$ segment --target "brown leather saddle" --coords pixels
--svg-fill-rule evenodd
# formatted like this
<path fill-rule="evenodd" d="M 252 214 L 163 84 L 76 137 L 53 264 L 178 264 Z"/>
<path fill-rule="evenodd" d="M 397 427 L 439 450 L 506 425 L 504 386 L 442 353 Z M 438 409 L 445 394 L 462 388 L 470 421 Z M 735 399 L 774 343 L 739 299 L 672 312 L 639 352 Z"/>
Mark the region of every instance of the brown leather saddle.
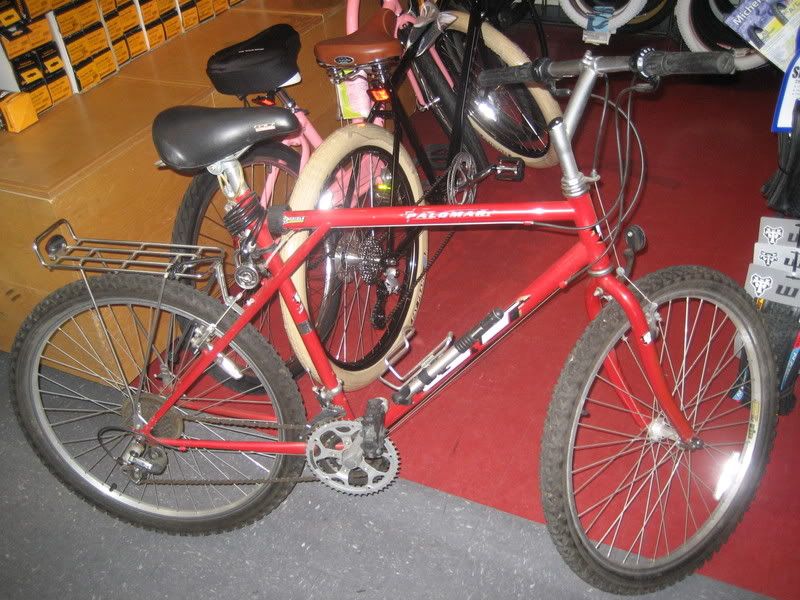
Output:
<path fill-rule="evenodd" d="M 329 67 L 344 68 L 397 57 L 402 54 L 402 47 L 400 43 L 394 36 L 397 17 L 391 10 L 381 9 L 356 32 L 347 36 L 322 41 L 315 46 L 314 51 L 318 62 Z"/>

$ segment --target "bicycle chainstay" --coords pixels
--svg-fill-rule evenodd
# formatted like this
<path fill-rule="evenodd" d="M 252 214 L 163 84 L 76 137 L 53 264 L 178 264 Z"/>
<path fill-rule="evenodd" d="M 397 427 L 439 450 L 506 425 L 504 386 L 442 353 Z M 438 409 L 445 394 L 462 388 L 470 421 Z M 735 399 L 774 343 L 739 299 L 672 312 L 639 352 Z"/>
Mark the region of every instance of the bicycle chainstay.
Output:
<path fill-rule="evenodd" d="M 188 480 L 164 479 L 148 479 L 143 482 L 149 485 L 176 485 L 195 486 L 212 485 L 216 486 L 227 485 L 256 485 L 278 483 L 295 483 L 320 482 L 318 478 L 314 476 L 283 477 L 258 479 Z M 276 422 L 245 419 L 229 419 L 214 417 L 194 418 L 186 416 L 185 421 L 211 424 L 253 428 L 283 430 L 305 430 L 307 426 L 296 424 L 281 424 Z"/>

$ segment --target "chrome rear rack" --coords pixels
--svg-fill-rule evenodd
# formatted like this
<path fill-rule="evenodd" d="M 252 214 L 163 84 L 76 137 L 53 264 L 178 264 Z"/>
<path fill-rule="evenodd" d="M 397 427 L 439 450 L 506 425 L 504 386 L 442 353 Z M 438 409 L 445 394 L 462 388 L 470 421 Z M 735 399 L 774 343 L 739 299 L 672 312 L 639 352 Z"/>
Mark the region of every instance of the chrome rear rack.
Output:
<path fill-rule="evenodd" d="M 34 239 L 33 249 L 41 265 L 50 270 L 68 270 L 88 272 L 122 272 L 165 276 L 178 279 L 206 280 L 222 266 L 225 254 L 223 249 L 211 246 L 165 244 L 166 243 L 87 238 L 80 238 L 67 220 L 61 219 L 49 227 Z M 206 265 L 210 268 L 197 271 L 197 267 Z"/>

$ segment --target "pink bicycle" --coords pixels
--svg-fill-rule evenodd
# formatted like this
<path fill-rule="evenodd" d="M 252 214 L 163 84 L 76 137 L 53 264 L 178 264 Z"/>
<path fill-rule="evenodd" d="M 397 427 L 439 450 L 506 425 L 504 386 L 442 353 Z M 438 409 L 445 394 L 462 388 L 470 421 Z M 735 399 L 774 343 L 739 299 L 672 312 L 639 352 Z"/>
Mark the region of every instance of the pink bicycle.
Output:
<path fill-rule="evenodd" d="M 209 60 L 208 73 L 218 92 L 243 97 L 257 93 L 264 94 L 255 101 L 269 106 L 280 105 L 290 110 L 298 120 L 299 132 L 285 139 L 252 145 L 239 159 L 249 188 L 259 195 L 262 206 L 287 204 L 298 175 L 322 140 L 305 112 L 292 98 L 285 88 L 301 80 L 296 62 L 300 45 L 297 33 L 289 25 L 277 25 L 250 39 L 218 52 Z M 478 93 L 473 81 L 484 68 L 523 64 L 529 60 L 522 50 L 490 25 L 483 23 L 471 70 L 468 112 L 473 127 L 458 128 L 463 134 L 464 145 L 482 170 L 487 164 L 479 135 L 506 156 L 537 168 L 554 164 L 557 158 L 550 144 L 545 124 L 561 114 L 560 108 L 542 85 L 502 85 L 488 93 Z M 318 61 L 325 67 L 338 91 L 340 116 L 365 120 L 374 106 L 385 111 L 369 120 L 380 124 L 383 119 L 404 116 L 375 100 L 386 97 L 389 79 L 404 48 L 400 41 L 421 21 L 416 13 L 405 11 L 397 0 L 391 0 L 359 29 L 359 0 L 350 0 L 347 6 L 347 29 L 350 35 L 321 43 L 314 49 Z M 431 110 L 446 132 L 452 133 L 456 100 L 455 81 L 460 73 L 469 21 L 467 13 L 454 12 L 448 28 L 431 42 L 430 48 L 415 58 L 408 76 L 419 110 Z M 173 244 L 212 244 L 226 249 L 227 286 L 240 288 L 249 282 L 233 280 L 237 268 L 249 265 L 240 255 L 223 221 L 226 199 L 220 191 L 216 176 L 204 170 L 193 178 L 178 211 L 172 237 Z M 350 333 L 332 334 L 335 318 L 333 307 L 317 325 L 338 375 L 347 389 L 356 389 L 373 380 L 391 346 L 384 343 L 397 337 L 390 320 L 384 327 L 364 327 L 364 319 L 347 320 Z M 276 307 L 266 307 L 255 326 L 277 345 L 293 373 L 300 375 L 311 364 L 303 350 L 296 360 L 278 329 L 269 325 L 277 316 Z M 336 277 L 330 260 L 327 271 L 310 280 L 295 283 L 303 295 L 335 297 L 340 281 Z M 403 128 L 429 184 L 436 179 L 436 173 L 406 117 Z M 422 233 L 408 259 L 410 279 L 418 279 L 426 267 L 427 235 Z M 412 325 L 416 309 L 406 312 L 397 330 Z M 322 248 L 311 261 L 324 264 L 323 256 L 336 252 L 336 248 Z M 402 291 L 399 287 L 386 301 L 393 305 Z M 417 306 L 423 286 L 416 286 L 413 306 Z M 332 198 L 326 206 L 343 208 L 339 198 Z M 297 209 L 314 208 L 300 200 Z M 252 269 L 247 270 L 250 284 L 255 280 Z M 210 291 L 219 296 L 219 288 Z"/>

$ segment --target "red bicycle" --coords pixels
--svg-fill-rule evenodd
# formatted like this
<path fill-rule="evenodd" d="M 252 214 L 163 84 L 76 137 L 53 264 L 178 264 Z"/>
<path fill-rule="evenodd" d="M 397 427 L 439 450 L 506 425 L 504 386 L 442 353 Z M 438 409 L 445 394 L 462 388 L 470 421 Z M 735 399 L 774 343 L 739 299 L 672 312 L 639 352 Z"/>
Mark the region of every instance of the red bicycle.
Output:
<path fill-rule="evenodd" d="M 587 275 L 586 308 L 593 319 L 568 358 L 554 392 L 542 438 L 541 465 L 542 500 L 553 541 L 571 568 L 593 586 L 619 593 L 642 593 L 668 585 L 691 573 L 725 542 L 751 501 L 772 445 L 777 415 L 775 369 L 766 334 L 748 296 L 727 277 L 703 267 L 672 267 L 631 282 L 612 249 L 626 212 L 597 212 L 569 142 L 599 76 L 629 70 L 649 79 L 675 72 L 731 72 L 730 56 L 649 52 L 629 57 L 592 57 L 560 62 L 546 61 L 483 74 L 482 83 L 579 77 L 563 119 L 554 119 L 549 132 L 562 168 L 563 200 L 431 207 L 417 204 L 418 176 L 405 150 L 387 146 L 386 130 L 366 124 L 346 127 L 329 138 L 312 157 L 294 189 L 318 206 L 327 194 L 366 195 L 369 207 L 344 210 L 255 210 L 235 154 L 250 144 L 286 133 L 297 125 L 244 110 L 203 122 L 203 144 L 185 133 L 201 131 L 188 112 L 173 112 L 158 121 L 153 133 L 163 159 L 174 168 L 186 161 L 206 163 L 230 201 L 228 216 L 255 234 L 254 254 L 263 277 L 243 308 L 231 297 L 221 303 L 173 280 L 215 272 L 223 285 L 221 252 L 214 248 L 79 238 L 63 221 L 41 234 L 34 245 L 43 265 L 79 270 L 83 278 L 46 298 L 23 324 L 12 351 L 12 403 L 31 443 L 53 473 L 92 504 L 123 520 L 164 531 L 197 534 L 230 529 L 263 517 L 281 503 L 299 480 L 319 480 L 336 490 L 355 495 L 379 492 L 398 475 L 399 462 L 391 431 L 560 290 Z M 420 227 L 508 226 L 568 228 L 578 239 L 568 251 L 511 298 L 489 308 L 485 318 L 456 337 L 449 336 L 403 376 L 396 370 L 413 332 L 406 326 L 395 328 L 383 380 L 391 390 L 390 399 L 372 398 L 361 416 L 352 409 L 292 278 L 316 246 L 329 243 L 327 258 L 340 279 L 382 297 L 378 310 L 363 311 L 355 292 L 344 317 L 402 322 L 422 281 L 405 276 L 425 257 L 414 250 Z M 319 413 L 310 421 L 297 387 L 277 354 L 249 323 L 276 294 L 283 300 L 294 331 L 311 362 Z M 456 169 L 453 189 L 463 197 L 479 176 Z M 637 229 L 627 229 L 630 259 L 643 242 Z M 245 378 L 256 382 L 246 390 L 225 384 Z M 396 206 L 394 196 L 409 196 L 409 205 Z M 86 271 L 114 271 L 101 277 L 87 278 Z"/>

